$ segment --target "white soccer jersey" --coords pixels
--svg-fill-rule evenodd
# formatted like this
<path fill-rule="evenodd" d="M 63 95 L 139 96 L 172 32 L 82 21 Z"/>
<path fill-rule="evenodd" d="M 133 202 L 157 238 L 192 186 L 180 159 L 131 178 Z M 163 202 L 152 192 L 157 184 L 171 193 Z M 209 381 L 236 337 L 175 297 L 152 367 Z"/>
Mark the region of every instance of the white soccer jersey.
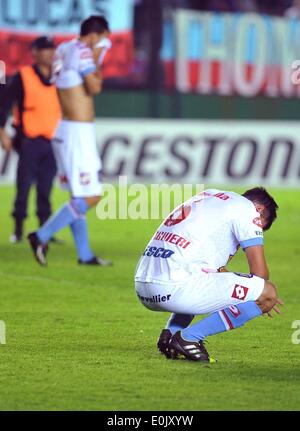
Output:
<path fill-rule="evenodd" d="M 57 87 L 62 89 L 74 87 L 82 84 L 85 76 L 96 71 L 97 69 L 92 51 L 88 46 L 77 39 L 70 40 L 72 41 L 61 43 L 55 51 L 52 67 L 52 81 Z"/>
<path fill-rule="evenodd" d="M 235 255 L 240 245 L 243 249 L 255 245 L 263 245 L 263 234 L 260 216 L 252 202 L 237 193 L 211 189 L 203 192 L 193 197 L 180 206 L 172 213 L 166 219 L 160 226 L 146 248 L 137 266 L 135 280 L 143 282 L 172 283 L 182 282 L 202 271 L 214 272 L 226 264 Z"/>

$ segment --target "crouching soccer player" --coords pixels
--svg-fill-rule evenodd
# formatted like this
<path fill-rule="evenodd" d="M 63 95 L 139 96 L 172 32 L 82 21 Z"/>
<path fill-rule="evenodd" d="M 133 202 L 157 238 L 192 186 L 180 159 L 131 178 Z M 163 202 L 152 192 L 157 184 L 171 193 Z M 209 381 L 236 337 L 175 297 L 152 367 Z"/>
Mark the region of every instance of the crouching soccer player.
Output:
<path fill-rule="evenodd" d="M 194 361 L 215 362 L 210 357 L 204 345 L 206 337 L 242 326 L 248 321 L 266 313 L 271 317 L 271 310 L 280 313 L 277 304 L 284 305 L 277 295 L 275 285 L 269 281 L 269 273 L 264 254 L 263 231 L 268 230 L 276 218 L 277 204 L 263 187 L 250 189 L 242 195 L 236 193 L 213 189 L 207 190 L 193 197 L 177 208 L 160 226 L 150 241 L 137 266 L 135 277 L 135 285 L 137 296 L 144 306 L 153 311 L 164 311 L 173 313 L 168 322 L 166 328 L 162 330 L 157 346 L 161 353 L 167 357 L 175 359 L 181 357 Z M 249 264 L 249 274 L 227 272 L 225 266 L 235 254 L 240 246 L 244 250 Z M 210 314 L 210 315 L 191 325 L 194 315 Z"/>
<path fill-rule="evenodd" d="M 36 232 L 31 233 L 28 238 L 36 260 L 42 265 L 46 265 L 46 259 L 47 243 L 57 231 L 69 225 L 75 242 L 80 264 L 106 266 L 111 264 L 111 262 L 95 256 L 90 248 L 87 229 L 86 212 L 99 202 L 102 190 L 101 181 L 101 161 L 97 150 L 94 120 L 93 96 L 101 92 L 102 87 L 101 66 L 106 52 L 110 47 L 108 22 L 101 16 L 92 16 L 81 23 L 81 30 L 79 38 L 60 44 L 55 53 L 52 69 L 52 81 L 56 86 L 63 115 L 63 120 L 59 123 L 53 142 L 53 147 L 57 165 L 59 178 L 62 186 L 71 192 L 71 200 L 66 204 Z"/>

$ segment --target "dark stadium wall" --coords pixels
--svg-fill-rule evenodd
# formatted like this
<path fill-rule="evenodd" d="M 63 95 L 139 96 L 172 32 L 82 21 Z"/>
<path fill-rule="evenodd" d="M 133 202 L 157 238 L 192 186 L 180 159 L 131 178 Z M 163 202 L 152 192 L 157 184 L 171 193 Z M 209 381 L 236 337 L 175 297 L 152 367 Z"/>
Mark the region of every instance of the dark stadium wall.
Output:
<path fill-rule="evenodd" d="M 106 89 L 99 97 L 96 97 L 96 116 L 102 118 L 152 118 L 215 119 L 256 120 L 296 120 L 300 119 L 300 101 L 296 98 L 289 99 L 285 98 L 272 98 L 263 96 L 252 98 L 248 98 L 236 96 L 226 96 L 204 95 L 157 92 L 143 91 L 139 90 L 133 91 L 119 91 Z"/>

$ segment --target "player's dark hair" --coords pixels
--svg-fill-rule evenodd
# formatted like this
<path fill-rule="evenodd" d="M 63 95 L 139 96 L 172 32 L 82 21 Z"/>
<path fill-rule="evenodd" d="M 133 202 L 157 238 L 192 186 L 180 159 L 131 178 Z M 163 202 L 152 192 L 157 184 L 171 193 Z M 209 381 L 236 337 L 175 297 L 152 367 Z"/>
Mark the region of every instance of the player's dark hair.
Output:
<path fill-rule="evenodd" d="M 81 23 L 80 36 L 85 36 L 91 33 L 102 33 L 106 31 L 109 31 L 109 28 L 107 20 L 102 16 L 98 15 L 92 15 Z"/>
<path fill-rule="evenodd" d="M 257 188 L 249 189 L 242 195 L 254 203 L 255 202 L 261 204 L 265 206 L 267 212 L 266 217 L 268 221 L 267 225 L 264 228 L 264 230 L 269 230 L 272 225 L 272 224 L 277 217 L 277 212 L 278 206 L 274 199 L 273 198 L 267 191 L 264 187 L 255 187 Z"/>

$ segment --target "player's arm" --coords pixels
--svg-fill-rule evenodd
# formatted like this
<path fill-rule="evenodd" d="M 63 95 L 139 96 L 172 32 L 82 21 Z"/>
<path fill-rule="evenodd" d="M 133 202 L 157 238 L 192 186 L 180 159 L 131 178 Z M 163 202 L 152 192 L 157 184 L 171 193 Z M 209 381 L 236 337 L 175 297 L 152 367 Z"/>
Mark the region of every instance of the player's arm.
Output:
<path fill-rule="evenodd" d="M 6 128 L 0 127 L 0 143 L 2 147 L 4 150 L 9 152 L 11 150 L 12 146 L 12 140 L 11 138 L 6 131 L 5 129 Z"/>
<path fill-rule="evenodd" d="M 100 93 L 102 89 L 102 74 L 99 67 L 98 67 L 94 57 L 93 51 L 88 48 L 84 48 L 80 53 L 79 68 L 79 72 L 83 80 L 83 84 L 88 95 L 93 96 Z"/>
<path fill-rule="evenodd" d="M 102 66 L 105 57 L 107 53 L 112 47 L 112 43 L 108 37 L 104 37 L 96 44 L 93 50 L 93 51 L 95 62 L 98 66 Z"/>
<path fill-rule="evenodd" d="M 94 62 L 97 66 L 97 70 L 92 74 L 86 75 L 85 80 L 85 86 L 88 94 L 93 95 L 99 94 L 102 90 L 102 86 L 103 80 L 101 67 L 103 63 L 106 53 L 110 49 L 112 45 L 109 39 L 105 37 L 97 44 L 93 50 L 93 54 Z"/>
<path fill-rule="evenodd" d="M 253 204 L 248 201 L 238 202 L 237 201 L 233 218 L 233 232 L 243 251 L 245 252 L 251 274 L 258 276 L 266 280 L 269 280 L 269 272 L 266 261 L 264 251 L 264 242 L 262 225 L 259 213 L 256 210 Z"/>
<path fill-rule="evenodd" d="M 99 94 L 102 90 L 102 76 L 101 72 L 98 70 L 96 71 L 88 74 L 84 76 L 84 82 L 85 88 L 88 94 L 92 96 Z"/>
<path fill-rule="evenodd" d="M 250 273 L 266 280 L 270 279 L 269 278 L 269 272 L 266 261 L 264 251 L 264 247 L 261 245 L 258 245 L 254 246 L 250 246 L 245 249 L 245 251 L 248 262 Z"/>

